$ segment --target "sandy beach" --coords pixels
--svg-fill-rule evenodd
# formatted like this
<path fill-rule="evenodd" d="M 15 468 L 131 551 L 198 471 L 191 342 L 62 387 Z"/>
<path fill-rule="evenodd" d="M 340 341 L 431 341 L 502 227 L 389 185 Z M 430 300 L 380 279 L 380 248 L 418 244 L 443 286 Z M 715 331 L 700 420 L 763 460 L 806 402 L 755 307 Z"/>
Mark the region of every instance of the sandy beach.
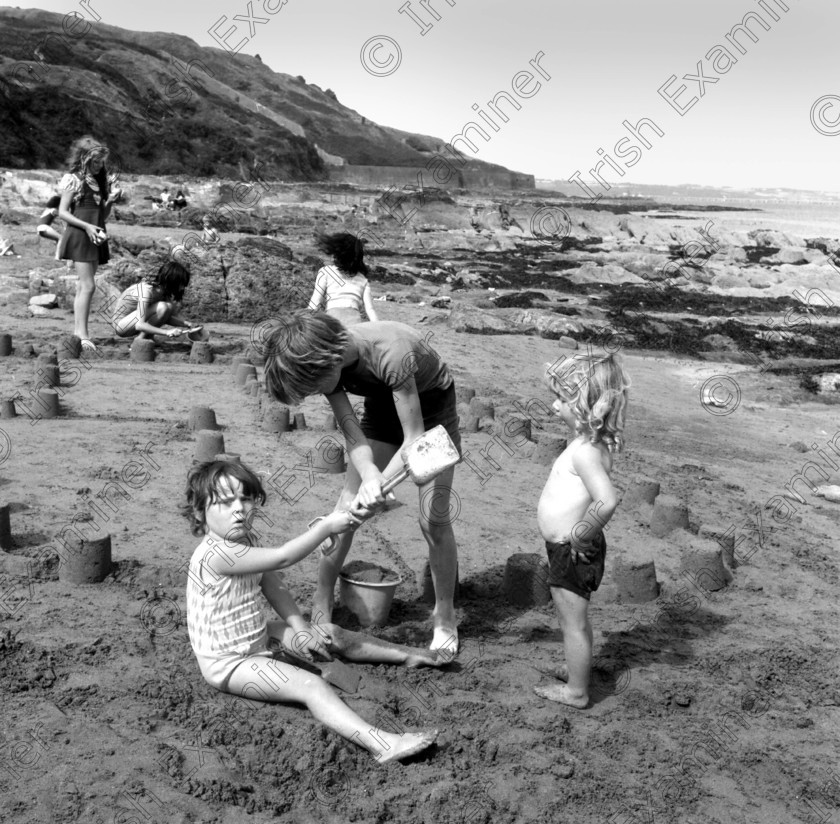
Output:
<path fill-rule="evenodd" d="M 268 479 L 264 540 L 283 543 L 332 508 L 344 476 L 305 472 L 310 454 L 331 437 L 325 401 L 310 398 L 301 408 L 309 428 L 276 435 L 263 425 L 267 395 L 246 393 L 234 382 L 233 360 L 248 350 L 251 323 L 208 321 L 215 362 L 191 363 L 188 343 L 161 342 L 154 363 L 132 362 L 127 341 L 116 341 L 101 318 L 91 324 L 102 355 L 80 364 L 60 392 L 60 417 L 44 420 L 23 412 L 0 422 L 0 504 L 9 505 L 12 543 L 2 557 L 0 785 L 9 824 L 45 822 L 405 822 L 409 824 L 556 822 L 677 822 L 681 824 L 814 822 L 840 804 L 835 752 L 840 726 L 835 640 L 839 505 L 813 495 L 812 486 L 840 483 L 837 406 L 803 388 L 801 377 L 706 354 L 705 360 L 650 347 L 620 346 L 633 385 L 625 448 L 613 478 L 625 499 L 607 529 L 607 573 L 591 604 L 597 654 L 591 706 L 583 712 L 545 702 L 532 692 L 562 659 L 562 636 L 551 604 L 515 605 L 502 589 L 506 563 L 516 553 L 544 554 L 536 524 L 536 502 L 550 468 L 539 445 L 568 433 L 540 410 L 552 400 L 540 382 L 541 365 L 573 350 L 538 334 L 476 335 L 455 330 L 450 316 L 461 306 L 486 307 L 488 288 L 422 280 L 406 286 L 373 280 L 380 316 L 421 328 L 451 366 L 457 385 L 494 405 L 496 418 L 461 436 L 470 459 L 456 469 L 452 516 L 459 545 L 461 653 L 455 663 L 439 671 L 353 665 L 363 676 L 360 691 L 343 697 L 359 713 L 387 729 L 439 727 L 437 745 L 408 763 L 376 767 L 365 753 L 323 729 L 301 707 L 261 705 L 218 693 L 203 682 L 191 653 L 185 622 L 186 563 L 196 543 L 177 509 L 197 441 L 187 422 L 194 406 L 214 408 L 226 446 Z M 417 527 L 418 495 L 404 483 L 395 506 L 359 529 L 350 560 L 371 561 L 403 575 L 387 624 L 370 631 L 389 640 L 421 646 L 431 635 L 430 608 L 421 597 L 427 548 Z M 12 335 L 14 351 L 0 366 L 3 399 L 37 386 L 35 354 L 55 350 L 73 325 L 66 301 L 46 317 L 31 317 L 25 301 L 8 302 L 1 331 Z M 77 585 L 58 579 L 59 540 L 79 530 L 90 539 L 111 535 L 113 571 L 101 584 Z M 443 232 L 420 235 L 423 248 L 395 229 L 377 262 L 393 275 L 395 262 L 431 271 L 456 253 L 482 268 L 482 254 L 434 244 Z M 21 259 L 0 258 L 0 275 L 55 268 L 46 242 L 37 243 L 31 227 L 6 225 L 0 234 L 14 238 Z M 656 506 L 632 497 L 649 481 L 687 508 L 688 526 L 657 538 L 651 528 Z M 815 237 L 825 234 L 828 221 L 794 225 L 766 212 L 721 223 L 734 233 L 751 227 Z M 660 594 L 631 604 L 621 572 L 653 561 Z M 313 555 L 285 575 L 300 604 L 308 610 L 317 563 Z M 731 552 L 719 578 L 692 574 L 685 559 L 693 552 L 723 553 Z M 111 222 L 112 237 L 164 239 L 172 229 Z M 503 423 L 512 417 L 528 421 L 531 438 L 511 438 Z M 292 248 L 310 250 L 312 222 L 302 218 Z M 544 288 L 545 297 L 594 308 L 599 302 Z M 726 391 L 718 407 L 702 396 L 711 381 Z M 340 606 L 337 621 L 356 629 L 356 617 Z M 453 308 L 429 305 L 436 293 L 450 295 Z"/>

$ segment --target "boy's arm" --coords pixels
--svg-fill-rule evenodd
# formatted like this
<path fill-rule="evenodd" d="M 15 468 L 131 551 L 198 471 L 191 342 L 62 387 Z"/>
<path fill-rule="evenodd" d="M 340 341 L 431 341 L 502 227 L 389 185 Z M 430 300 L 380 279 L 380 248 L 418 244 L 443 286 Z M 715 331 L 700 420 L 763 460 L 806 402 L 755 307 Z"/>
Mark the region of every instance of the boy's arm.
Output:
<path fill-rule="evenodd" d="M 216 541 L 213 546 L 213 550 L 205 555 L 205 563 L 216 574 L 237 575 L 267 572 L 291 566 L 311 553 L 333 534 L 339 534 L 358 526 L 360 520 L 347 511 L 339 510 L 331 513 L 316 523 L 305 533 L 278 547 L 272 548 L 253 547 L 239 543 L 230 543 L 223 539 Z"/>
<path fill-rule="evenodd" d="M 419 395 L 413 375 L 407 375 L 402 381 L 399 387 L 393 391 L 393 397 L 397 413 L 402 426 L 404 439 L 402 444 L 383 472 L 387 478 L 403 470 L 403 464 L 400 454 L 402 447 L 412 442 L 422 435 L 425 431 Z"/>
<path fill-rule="evenodd" d="M 326 396 L 345 439 L 349 459 L 360 475 L 361 481 L 359 496 L 362 507 L 372 507 L 385 499 L 381 494 L 381 486 L 385 478 L 374 462 L 372 449 L 360 426 L 346 393 L 342 389 Z M 361 495 L 364 488 L 365 494 Z"/>
<path fill-rule="evenodd" d="M 616 510 L 618 503 L 618 495 L 608 473 L 603 465 L 600 448 L 586 442 L 576 450 L 572 457 L 572 466 L 581 479 L 592 501 L 583 519 L 574 526 L 570 533 L 574 554 L 586 556 L 592 549 L 592 541 L 595 534 L 602 531 Z"/>

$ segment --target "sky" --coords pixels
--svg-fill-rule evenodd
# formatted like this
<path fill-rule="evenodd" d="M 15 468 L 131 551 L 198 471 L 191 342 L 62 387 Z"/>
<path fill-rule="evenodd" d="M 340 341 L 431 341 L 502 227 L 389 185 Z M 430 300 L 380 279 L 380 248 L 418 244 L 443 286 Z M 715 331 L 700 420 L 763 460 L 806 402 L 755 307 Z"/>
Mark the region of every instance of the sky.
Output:
<path fill-rule="evenodd" d="M 622 0 L 422 0 L 230 0 L 114 2 L 87 0 L 87 5 L 108 24 L 138 31 L 177 32 L 204 46 L 258 54 L 268 67 L 335 91 L 340 102 L 379 124 L 450 140 L 472 121 L 484 127 L 488 140 L 471 131 L 479 159 L 547 179 L 568 180 L 576 174 L 592 187 L 594 167 L 606 182 L 840 190 L 840 74 L 836 71 L 840 5 L 836 0 Z M 84 11 L 77 0 L 47 0 L 27 6 L 57 12 Z M 762 17 L 749 25 L 758 42 L 743 33 L 729 41 L 726 36 L 751 12 Z M 486 104 L 505 91 L 519 108 L 498 97 L 500 116 Z M 631 130 L 642 122 L 638 137 Z"/>

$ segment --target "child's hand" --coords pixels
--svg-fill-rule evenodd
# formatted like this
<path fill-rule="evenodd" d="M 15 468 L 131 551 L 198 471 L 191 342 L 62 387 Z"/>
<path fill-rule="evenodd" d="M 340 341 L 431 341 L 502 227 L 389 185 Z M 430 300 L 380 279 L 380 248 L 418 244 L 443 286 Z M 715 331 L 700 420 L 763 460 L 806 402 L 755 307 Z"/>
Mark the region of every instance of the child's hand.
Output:
<path fill-rule="evenodd" d="M 361 524 L 362 519 L 352 512 L 348 510 L 336 510 L 325 517 L 326 525 L 331 534 L 341 534 L 349 531 L 353 531 Z"/>
<path fill-rule="evenodd" d="M 309 661 L 319 660 L 331 662 L 332 658 L 325 644 L 332 640 L 322 627 L 318 627 L 317 630 L 307 623 L 303 628 L 298 629 L 291 640 L 291 647 L 295 654 Z"/>
<path fill-rule="evenodd" d="M 178 328 L 168 330 L 165 334 L 168 337 L 177 337 L 183 334 L 185 330 Z"/>

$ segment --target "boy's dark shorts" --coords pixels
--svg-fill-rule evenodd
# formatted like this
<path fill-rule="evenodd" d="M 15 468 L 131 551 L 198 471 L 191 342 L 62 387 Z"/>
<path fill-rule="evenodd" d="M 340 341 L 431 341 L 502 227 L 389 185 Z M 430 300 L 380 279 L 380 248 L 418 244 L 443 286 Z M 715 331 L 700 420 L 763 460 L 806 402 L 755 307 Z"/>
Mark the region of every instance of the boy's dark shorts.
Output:
<path fill-rule="evenodd" d="M 390 444 L 401 445 L 404 439 L 402 426 L 394 403 L 393 396 L 390 394 L 364 398 L 364 410 L 360 423 L 361 428 L 366 438 Z M 460 454 L 461 444 L 455 387 L 454 382 L 446 389 L 438 389 L 420 393 L 419 397 L 425 432 L 439 425 L 443 425 Z"/>
<path fill-rule="evenodd" d="M 548 582 L 551 587 L 557 587 L 568 590 L 589 601 L 591 593 L 598 589 L 603 577 L 605 566 L 606 543 L 602 531 L 592 538 L 592 548 L 586 561 L 572 562 L 571 542 L 567 541 L 554 543 L 545 542 L 549 565 L 549 573 Z"/>

